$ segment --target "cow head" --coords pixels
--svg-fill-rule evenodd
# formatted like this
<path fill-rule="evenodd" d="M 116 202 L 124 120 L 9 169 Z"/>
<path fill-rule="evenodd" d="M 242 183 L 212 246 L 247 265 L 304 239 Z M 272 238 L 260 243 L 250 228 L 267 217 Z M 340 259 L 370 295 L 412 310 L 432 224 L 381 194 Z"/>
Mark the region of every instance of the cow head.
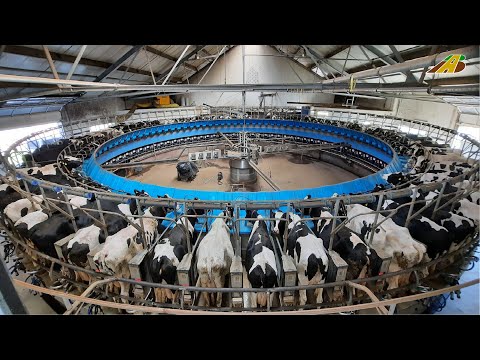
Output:
<path fill-rule="evenodd" d="M 156 197 L 160 198 L 173 199 L 167 194 L 166 194 L 162 196 L 159 195 Z M 167 212 L 171 212 L 175 210 L 175 208 L 171 207 L 167 207 L 166 210 Z M 179 210 L 179 205 L 177 205 L 177 210 Z"/>
<path fill-rule="evenodd" d="M 166 213 L 166 209 L 164 207 L 160 206 L 152 206 L 148 208 L 150 209 L 149 210 L 152 215 L 152 216 L 159 217 L 165 217 Z"/>
<path fill-rule="evenodd" d="M 382 191 L 386 189 L 385 185 L 381 184 L 376 184 L 375 188 L 372 191 L 373 193 Z"/>
<path fill-rule="evenodd" d="M 194 229 L 194 227 L 198 220 L 199 219 L 195 216 L 196 217 L 189 217 L 187 218 L 190 223 L 192 228 Z M 193 209 L 188 209 L 187 213 L 186 214 L 190 216 L 193 215 L 197 215 L 196 211 Z"/>
<path fill-rule="evenodd" d="M 90 193 L 86 195 L 89 195 L 87 196 L 88 202 L 94 202 L 96 201 L 96 197 L 94 193 Z"/>
<path fill-rule="evenodd" d="M 200 209 L 196 208 L 197 209 L 193 209 L 194 213 L 197 215 L 203 215 L 205 214 L 205 210 L 204 209 Z M 196 196 L 193 200 L 199 200 Z"/>
<path fill-rule="evenodd" d="M 367 224 L 367 223 L 364 219 L 363 221 L 363 225 L 361 229 L 361 236 L 363 240 L 367 239 L 368 238 L 370 233 L 372 229 L 372 224 Z"/>
<path fill-rule="evenodd" d="M 257 218 L 259 214 L 258 214 L 257 210 L 247 210 L 246 213 L 246 218 L 255 218 L 255 219 Z M 254 220 L 248 220 L 249 223 L 253 223 L 256 221 Z"/>
<path fill-rule="evenodd" d="M 224 211 L 225 215 L 231 218 L 233 217 L 233 208 L 229 202 L 226 206 L 226 207 Z"/>
<path fill-rule="evenodd" d="M 453 206 L 453 210 L 457 211 L 461 206 L 461 203 L 458 201 L 456 201 Z"/>

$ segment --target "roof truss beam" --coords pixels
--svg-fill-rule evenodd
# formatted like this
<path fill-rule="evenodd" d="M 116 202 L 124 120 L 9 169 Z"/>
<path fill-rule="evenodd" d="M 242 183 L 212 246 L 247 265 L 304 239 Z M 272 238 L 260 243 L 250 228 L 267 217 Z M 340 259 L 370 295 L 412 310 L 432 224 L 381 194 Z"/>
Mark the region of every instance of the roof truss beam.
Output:
<path fill-rule="evenodd" d="M 175 62 L 179 59 L 155 48 L 151 46 L 147 45 L 145 48 L 145 50 L 158 56 L 169 60 Z M 194 71 L 198 71 L 198 69 L 194 66 L 187 63 L 184 63 L 184 66 Z"/>
<path fill-rule="evenodd" d="M 168 75 L 171 69 L 176 65 L 177 69 L 180 65 L 184 64 L 187 61 L 194 55 L 204 48 L 207 45 L 196 45 L 195 49 L 189 53 L 185 55 L 182 59 L 173 65 L 169 67 L 166 71 L 161 74 L 156 78 L 156 82 L 160 82 L 164 77 Z"/>
<path fill-rule="evenodd" d="M 87 45 L 82 45 L 82 46 L 69 72 L 67 75 L 66 80 L 69 80 L 74 73 L 77 66 L 82 57 Z"/>
<path fill-rule="evenodd" d="M 123 55 L 114 63 L 112 64 L 93 81 L 96 82 L 100 82 L 104 79 L 108 77 L 109 74 L 116 70 L 128 59 L 139 51 L 140 51 L 143 46 L 144 45 L 135 45 L 128 51 Z"/>
<path fill-rule="evenodd" d="M 426 73 L 428 70 L 429 66 L 425 66 L 420 77 L 418 81 L 419 84 L 422 84 L 426 75 Z M 436 45 L 435 45 L 431 48 L 429 56 L 430 55 L 433 55 L 437 50 L 438 46 Z"/>
<path fill-rule="evenodd" d="M 49 64 L 50 68 L 51 69 L 55 79 L 59 80 L 58 72 L 57 74 L 56 68 L 51 57 L 48 47 L 46 45 L 42 45 L 43 49 L 44 49 L 45 55 Z"/>
<path fill-rule="evenodd" d="M 385 64 L 388 65 L 392 65 L 397 63 L 397 61 L 393 60 L 390 56 L 385 54 L 377 48 L 372 45 L 363 45 L 364 49 L 365 48 L 371 52 L 376 56 L 379 58 L 377 59 L 381 61 Z"/>
<path fill-rule="evenodd" d="M 45 59 L 45 55 L 43 50 L 22 46 L 13 45 L 6 45 L 4 52 L 19 55 L 36 58 Z M 109 68 L 113 64 L 108 62 L 90 59 L 83 57 L 79 60 L 79 64 L 90 66 L 97 67 L 105 69 Z M 76 56 L 58 53 L 50 51 L 50 53 L 52 60 L 57 61 L 73 64 L 76 60 Z M 150 72 L 144 70 L 132 68 L 128 68 L 128 72 L 138 74 L 145 75 L 150 77 Z M 122 65 L 117 70 L 123 71 L 127 70 L 127 67 Z"/>
<path fill-rule="evenodd" d="M 345 76 L 349 75 L 349 73 L 343 70 L 336 67 L 334 63 L 333 63 L 329 60 L 327 58 L 323 57 L 319 54 L 313 49 L 310 46 L 306 45 L 301 45 L 305 47 L 304 48 L 309 50 L 309 51 L 317 60 L 322 62 L 329 66 L 343 76 Z"/>
<path fill-rule="evenodd" d="M 210 58 L 207 58 L 206 61 L 198 66 L 198 70 L 194 73 L 190 75 L 185 76 L 183 80 L 183 82 L 187 82 L 188 83 L 190 78 L 195 75 L 199 72 L 203 70 L 211 61 L 214 61 Z M 236 46 L 237 45 L 228 45 L 227 48 L 222 55 L 223 56 Z M 208 56 L 211 56 L 211 54 L 204 49 L 198 52 L 202 52 Z"/>
<path fill-rule="evenodd" d="M 390 49 L 391 49 L 393 54 L 398 61 L 398 62 L 403 63 L 404 61 L 404 59 L 403 58 L 394 45 L 389 45 Z M 405 72 L 406 78 L 406 82 L 412 82 L 416 81 L 416 79 L 412 74 L 410 70 L 408 70 Z"/>
<path fill-rule="evenodd" d="M 351 45 L 340 45 L 339 47 L 332 51 L 328 53 L 324 56 L 324 59 L 328 59 L 351 47 Z M 315 64 L 314 64 L 310 66 L 313 67 L 311 68 L 315 67 Z M 301 46 L 300 47 L 301 49 Z"/>
<path fill-rule="evenodd" d="M 363 45 L 359 45 L 360 50 L 362 51 L 365 56 L 366 57 L 373 68 L 376 68 L 375 64 L 373 62 L 368 55 L 368 54 L 365 50 Z M 383 76 L 379 76 L 383 83 L 386 83 L 386 81 Z"/>
<path fill-rule="evenodd" d="M 428 45 L 400 51 L 402 58 L 406 61 L 411 60 L 422 57 L 431 55 L 430 50 L 435 45 Z M 366 63 L 349 69 L 349 73 L 355 73 L 360 71 L 372 69 L 374 65 L 378 67 L 383 66 L 384 62 L 379 59 L 372 59 L 372 64 L 368 64 Z M 444 52 L 452 50 L 469 46 L 470 45 L 439 45 L 436 52 Z"/>
<path fill-rule="evenodd" d="M 273 45 L 268 45 L 272 48 L 281 54 L 284 55 L 301 67 L 309 72 L 313 74 L 320 79 L 324 79 L 325 78 L 321 76 L 315 72 L 311 69 L 307 67 L 294 58 L 294 56 L 287 53 L 281 50 L 275 46 Z M 297 52 L 298 54 L 298 49 Z"/>
<path fill-rule="evenodd" d="M 313 55 L 310 51 L 305 45 L 301 45 L 304 49 L 306 53 L 314 63 L 316 67 L 326 74 L 328 75 L 323 78 L 328 78 L 329 73 L 332 77 L 336 78 L 335 77 L 335 75 L 330 69 L 330 71 L 326 69 L 323 65 L 324 64 L 320 65 L 318 62 L 318 59 L 314 56 Z"/>

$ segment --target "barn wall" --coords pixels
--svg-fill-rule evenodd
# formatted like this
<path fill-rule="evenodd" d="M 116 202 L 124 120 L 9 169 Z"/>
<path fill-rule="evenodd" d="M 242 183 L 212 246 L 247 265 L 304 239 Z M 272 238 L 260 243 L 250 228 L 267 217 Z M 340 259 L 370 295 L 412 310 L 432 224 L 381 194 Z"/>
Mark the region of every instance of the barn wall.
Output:
<path fill-rule="evenodd" d="M 458 115 L 458 111 L 456 107 L 450 104 L 434 102 L 405 99 L 398 99 L 399 103 L 397 113 L 398 117 L 414 120 L 428 121 L 429 123 L 448 128 L 455 128 Z"/>
<path fill-rule="evenodd" d="M 459 122 L 462 124 L 476 126 L 480 126 L 480 115 L 464 114 L 460 114 Z"/>
<path fill-rule="evenodd" d="M 51 111 L 53 112 L 38 113 L 19 115 L 0 117 L 0 130 L 5 130 L 31 126 L 47 124 L 47 123 L 60 122 L 61 120 L 61 115 L 60 111 Z"/>
<path fill-rule="evenodd" d="M 125 101 L 121 98 L 111 98 L 107 99 L 103 99 L 66 104 L 61 111 L 62 115 L 62 121 L 66 124 L 70 123 L 75 123 L 79 121 L 96 119 L 98 118 L 111 116 L 120 111 L 125 109 Z"/>
<path fill-rule="evenodd" d="M 394 102 L 393 98 L 385 98 L 381 99 L 381 98 L 377 99 L 365 98 L 356 97 L 354 100 L 354 105 L 358 107 L 358 109 L 365 109 L 387 111 L 392 111 Z M 351 97 L 348 97 L 340 95 L 335 95 L 334 103 L 339 104 L 346 104 L 347 99 L 351 100 Z"/>
<path fill-rule="evenodd" d="M 271 56 L 245 56 L 245 83 L 254 84 L 289 83 L 309 83 L 319 81 L 319 77 L 301 67 L 291 60 L 285 57 Z M 204 78 L 201 84 L 243 84 L 242 46 L 237 46 L 226 53 L 225 57 L 222 55 Z M 199 92 L 183 95 L 179 102 L 187 106 L 207 104 L 211 106 L 242 106 L 242 93 L 224 92 Z M 302 106 L 293 104 L 287 104 L 287 101 L 332 103 L 335 95 L 325 94 L 319 94 L 277 93 L 274 97 L 267 97 L 267 106 Z M 277 51 L 268 46 L 262 45 L 245 45 L 245 55 L 280 55 Z M 260 102 L 260 93 L 247 93 L 246 100 L 246 106 L 258 106 Z M 208 68 L 208 66 L 188 80 L 192 84 L 198 83 Z"/>

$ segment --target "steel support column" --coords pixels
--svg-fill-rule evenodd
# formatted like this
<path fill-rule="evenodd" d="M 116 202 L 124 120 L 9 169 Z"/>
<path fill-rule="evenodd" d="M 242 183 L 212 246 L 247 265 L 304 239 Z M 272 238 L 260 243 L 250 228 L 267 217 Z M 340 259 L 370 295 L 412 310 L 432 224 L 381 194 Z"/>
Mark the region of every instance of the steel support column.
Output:
<path fill-rule="evenodd" d="M 12 283 L 11 278 L 5 263 L 3 259 L 1 259 L 0 270 L 0 315 L 4 314 L 8 315 L 13 314 L 28 314 L 15 288 Z"/>

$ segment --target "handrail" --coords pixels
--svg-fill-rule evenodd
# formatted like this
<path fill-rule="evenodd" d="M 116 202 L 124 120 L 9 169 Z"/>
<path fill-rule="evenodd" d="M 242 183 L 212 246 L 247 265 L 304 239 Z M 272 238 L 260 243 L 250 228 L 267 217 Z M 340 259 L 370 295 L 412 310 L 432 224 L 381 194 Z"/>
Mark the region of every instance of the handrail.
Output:
<path fill-rule="evenodd" d="M 113 308 L 143 312 L 144 313 L 157 313 L 177 315 L 301 315 L 322 315 L 331 314 L 349 311 L 354 311 L 375 308 L 381 308 L 385 309 L 385 306 L 420 300 L 460 290 L 480 283 L 480 279 L 478 278 L 465 283 L 423 293 L 391 299 L 359 304 L 319 309 L 299 310 L 294 310 L 278 312 L 217 312 L 205 310 L 187 310 L 135 305 L 118 303 L 96 299 L 88 298 L 83 295 L 79 296 L 30 284 L 13 278 L 14 284 L 27 289 L 51 295 L 86 303 L 98 305 Z M 113 278 L 103 282 L 98 282 L 91 284 L 96 286 L 100 284 L 116 281 L 117 279 Z"/>
<path fill-rule="evenodd" d="M 346 286 L 347 282 L 358 283 L 370 282 L 387 279 L 392 277 L 411 273 L 415 271 L 419 271 L 432 266 L 448 258 L 462 253 L 466 247 L 470 248 L 473 245 L 477 245 L 479 239 L 468 242 L 458 249 L 428 262 L 418 264 L 414 267 L 371 277 L 349 280 L 338 281 L 312 285 L 304 285 L 288 286 L 268 288 L 207 288 L 195 286 L 174 285 L 157 283 L 146 281 L 121 278 L 115 277 L 115 281 L 119 281 L 135 285 L 150 287 L 163 288 L 178 291 L 186 290 L 191 291 L 231 293 L 236 292 L 262 292 L 279 293 L 287 291 L 304 290 L 312 290 L 320 288 L 329 288 L 337 286 Z M 30 247 L 28 247 L 29 251 L 45 259 L 70 269 L 88 274 L 95 277 L 112 278 L 112 275 L 99 272 L 79 267 L 50 256 Z M 0 229 L 4 230 L 16 243 L 20 244 L 24 247 L 28 246 L 26 243 L 16 238 L 13 233 L 0 224 Z"/>

